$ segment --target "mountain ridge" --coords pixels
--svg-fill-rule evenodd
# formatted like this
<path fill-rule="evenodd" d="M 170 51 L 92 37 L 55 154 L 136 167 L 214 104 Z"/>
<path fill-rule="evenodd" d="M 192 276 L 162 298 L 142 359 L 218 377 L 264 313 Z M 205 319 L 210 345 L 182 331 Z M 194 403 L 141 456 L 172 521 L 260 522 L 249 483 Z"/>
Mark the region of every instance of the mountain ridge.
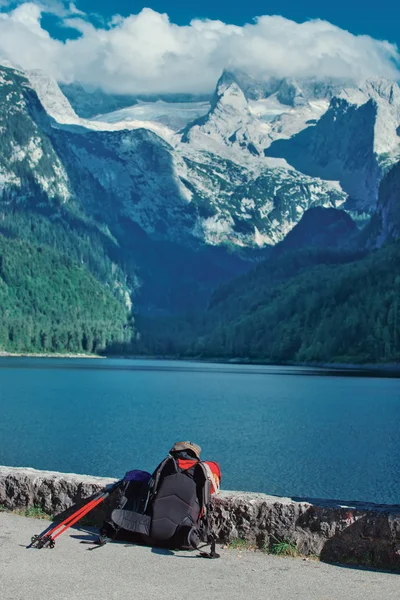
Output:
<path fill-rule="evenodd" d="M 71 229 L 71 235 L 85 251 L 83 260 L 95 273 L 137 307 L 144 297 L 144 310 L 166 311 L 190 306 L 183 298 L 184 294 L 203 305 L 212 288 L 250 268 L 271 247 L 283 241 L 311 208 L 342 209 L 357 219 L 380 214 L 381 230 L 372 243 L 380 245 L 398 235 L 398 226 L 390 226 L 396 211 L 395 191 L 386 203 L 379 199 L 380 183 L 397 159 L 397 140 L 400 123 L 398 86 L 383 80 L 347 85 L 331 82 L 283 80 L 258 83 L 224 71 L 208 107 L 196 105 L 194 111 L 208 111 L 193 121 L 190 107 L 177 119 L 181 106 L 150 105 L 142 113 L 152 121 L 137 119 L 135 111 L 92 120 L 77 115 L 55 81 L 38 72 L 24 73 L 8 67 L 0 68 L 0 92 L 3 98 L 1 120 L 3 153 L 0 159 L 0 208 L 10 221 L 11 210 L 23 211 Z M 178 293 L 164 294 L 155 280 L 166 282 L 168 273 Z M 34 225 L 44 240 L 50 240 L 48 224 Z M 180 251 L 186 262 L 178 273 L 173 266 Z M 101 243 L 101 259 L 94 249 L 94 243 Z M 352 239 L 357 246 L 357 233 L 350 224 Z M 179 125 L 188 118 L 183 130 Z"/>

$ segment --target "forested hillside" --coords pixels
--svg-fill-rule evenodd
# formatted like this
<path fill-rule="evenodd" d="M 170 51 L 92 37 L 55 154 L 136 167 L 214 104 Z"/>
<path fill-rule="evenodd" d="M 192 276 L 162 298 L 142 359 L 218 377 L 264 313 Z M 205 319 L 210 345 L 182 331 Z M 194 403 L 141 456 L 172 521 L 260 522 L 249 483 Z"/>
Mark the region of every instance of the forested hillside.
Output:
<path fill-rule="evenodd" d="M 0 351 L 23 352 L 98 352 L 111 343 L 131 340 L 133 327 L 127 323 L 128 316 L 126 307 L 114 297 L 110 289 L 98 282 L 85 268 L 61 254 L 47 247 L 29 243 L 25 240 L 11 240 L 0 234 Z"/>
<path fill-rule="evenodd" d="M 208 311 L 200 317 L 160 322 L 149 321 L 138 324 L 142 334 L 141 350 L 149 353 L 207 357 L 245 358 L 275 362 L 375 362 L 400 360 L 400 242 L 396 242 L 361 258 L 344 257 L 339 253 L 325 253 L 325 258 L 316 267 L 310 264 L 317 256 L 315 251 L 306 251 L 283 257 L 272 265 L 264 264 L 240 280 L 239 285 L 226 286 L 214 295 Z"/>

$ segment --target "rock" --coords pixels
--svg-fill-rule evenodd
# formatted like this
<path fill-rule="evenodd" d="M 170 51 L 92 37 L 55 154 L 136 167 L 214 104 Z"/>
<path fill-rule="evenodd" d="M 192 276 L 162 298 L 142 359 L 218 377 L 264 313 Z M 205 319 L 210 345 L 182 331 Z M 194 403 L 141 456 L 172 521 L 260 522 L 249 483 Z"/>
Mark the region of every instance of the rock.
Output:
<path fill-rule="evenodd" d="M 64 474 L 56 472 L 39 471 L 34 469 L 0 467 L 0 504 L 10 510 L 30 508 L 37 505 L 46 513 L 53 516 L 64 515 L 67 511 L 80 505 L 107 485 L 115 482 L 115 479 L 72 474 Z M 97 524 L 101 523 L 105 515 L 104 505 L 90 513 L 91 520 Z"/>

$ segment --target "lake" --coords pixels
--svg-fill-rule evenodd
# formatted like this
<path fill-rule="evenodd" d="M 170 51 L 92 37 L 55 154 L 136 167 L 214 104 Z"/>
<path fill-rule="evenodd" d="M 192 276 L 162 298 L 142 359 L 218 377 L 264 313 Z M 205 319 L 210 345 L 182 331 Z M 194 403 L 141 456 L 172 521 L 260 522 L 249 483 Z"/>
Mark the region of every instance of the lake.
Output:
<path fill-rule="evenodd" d="M 258 491 L 279 495 L 370 501 L 381 503 L 400 503 L 400 379 L 358 376 L 345 373 L 302 368 L 190 362 L 114 359 L 64 359 L 0 358 L 0 464 L 96 475 L 122 477 L 126 471 L 136 468 L 152 471 L 165 456 L 175 441 L 187 439 L 203 446 L 203 458 L 219 461 L 223 474 L 222 489 Z"/>

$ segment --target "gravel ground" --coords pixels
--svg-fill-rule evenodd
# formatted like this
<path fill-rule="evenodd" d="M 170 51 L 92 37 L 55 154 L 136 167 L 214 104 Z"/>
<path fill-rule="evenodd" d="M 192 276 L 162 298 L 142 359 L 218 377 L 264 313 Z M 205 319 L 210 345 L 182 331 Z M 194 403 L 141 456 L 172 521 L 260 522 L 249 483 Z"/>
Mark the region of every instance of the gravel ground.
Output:
<path fill-rule="evenodd" d="M 129 599 L 152 600 L 259 600 L 400 600 L 400 575 L 324 564 L 317 561 L 275 557 L 256 552 L 229 549 L 221 551 L 220 560 L 207 560 L 199 558 L 196 552 L 173 552 L 117 543 L 90 551 L 91 546 L 80 544 L 80 540 L 93 538 L 88 529 L 73 529 L 60 536 L 54 549 L 25 549 L 32 535 L 39 533 L 47 526 L 47 522 L 0 512 L 0 600 L 125 600 Z"/>

